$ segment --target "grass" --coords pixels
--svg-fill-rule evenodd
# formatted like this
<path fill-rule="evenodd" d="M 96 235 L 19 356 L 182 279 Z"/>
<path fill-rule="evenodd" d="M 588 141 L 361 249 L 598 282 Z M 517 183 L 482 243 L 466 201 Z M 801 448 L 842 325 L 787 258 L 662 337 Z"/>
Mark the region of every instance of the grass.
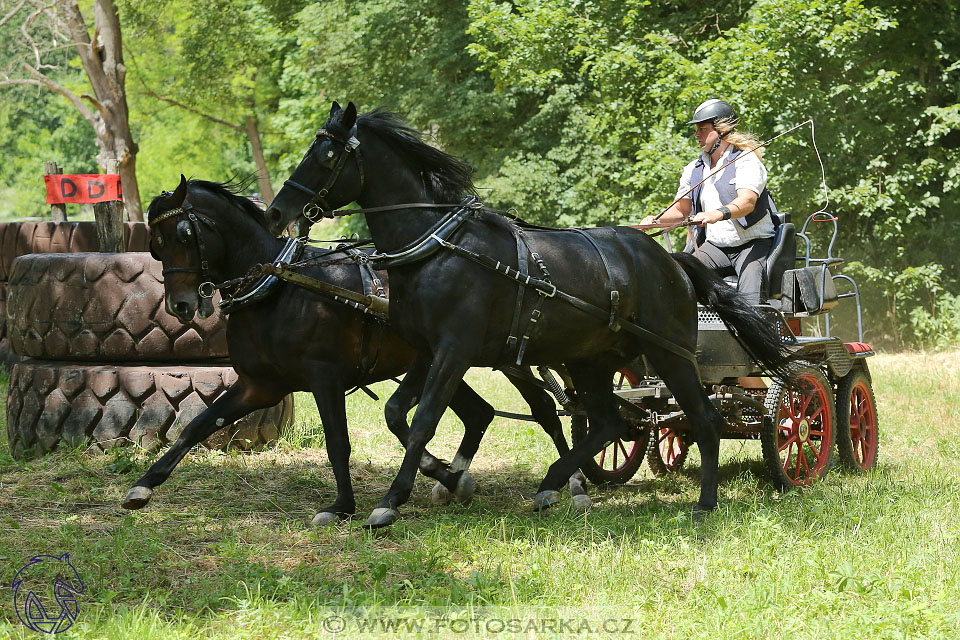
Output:
<path fill-rule="evenodd" d="M 36 637 L 18 622 L 9 585 L 15 573 L 32 555 L 69 553 L 86 585 L 77 623 L 60 638 L 331 638 L 330 616 L 345 612 L 353 625 L 358 607 L 420 621 L 429 620 L 434 606 L 451 615 L 478 607 L 488 616 L 531 618 L 561 615 L 583 622 L 610 618 L 627 630 L 572 634 L 562 628 L 535 627 L 544 636 L 671 638 L 956 638 L 960 633 L 960 367 L 960 351 L 936 354 L 880 355 L 871 361 L 881 420 L 881 456 L 877 471 L 862 477 L 834 471 L 825 481 L 803 492 L 778 493 L 764 480 L 758 442 L 724 441 L 720 509 L 699 523 L 691 522 L 690 510 L 699 489 L 696 455 L 676 477 L 655 480 L 645 466 L 626 487 L 590 490 L 596 504 L 586 515 L 569 509 L 569 496 L 549 515 L 534 518 L 529 511 L 536 486 L 556 453 L 535 424 L 496 419 L 473 466 L 479 492 L 471 505 L 432 506 L 429 482 L 421 477 L 396 526 L 374 533 L 360 529 L 360 519 L 317 531 L 306 526 L 318 506 L 331 500 L 335 484 L 323 450 L 319 419 L 308 395 L 297 396 L 297 424 L 274 450 L 252 455 L 197 451 L 189 455 L 144 511 L 128 512 L 118 507 L 124 493 L 153 460 L 124 449 L 104 455 L 64 449 L 27 463 L 10 458 L 4 436 L 0 436 L 0 637 Z M 347 399 L 353 440 L 352 468 L 361 512 L 369 511 L 389 485 L 403 453 L 382 424 L 381 405 L 357 393 Z M 500 376 L 476 370 L 468 380 L 501 410 L 524 412 L 522 402 Z M 532 637 L 538 633 L 454 632 L 359 632 L 353 627 L 341 637 Z M 449 459 L 455 449 L 459 428 L 449 411 L 430 450 Z M 387 382 L 376 387 L 382 398 L 394 386 Z"/>

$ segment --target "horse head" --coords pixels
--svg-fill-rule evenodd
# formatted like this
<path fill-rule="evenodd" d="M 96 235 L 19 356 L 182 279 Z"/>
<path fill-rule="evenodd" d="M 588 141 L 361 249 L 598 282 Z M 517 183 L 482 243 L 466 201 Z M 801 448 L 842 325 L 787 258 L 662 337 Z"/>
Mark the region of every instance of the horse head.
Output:
<path fill-rule="evenodd" d="M 203 319 L 213 314 L 212 293 L 212 279 L 216 270 L 212 267 L 223 254 L 223 247 L 214 222 L 193 205 L 197 197 L 187 198 L 191 185 L 181 173 L 181 182 L 173 192 L 164 192 L 152 201 L 148 210 L 148 220 L 151 232 L 150 252 L 152 256 L 163 264 L 166 311 L 183 322 L 188 324 L 197 313 Z"/>
<path fill-rule="evenodd" d="M 333 102 L 329 116 L 322 128 L 317 130 L 315 138 L 301 161 L 272 202 L 265 215 L 271 233 L 278 236 L 292 224 L 296 223 L 295 232 L 299 235 L 304 235 L 311 222 L 315 222 L 327 212 L 359 199 L 364 183 L 362 164 L 357 135 L 357 109 L 351 101 L 344 109 L 337 102 Z"/>

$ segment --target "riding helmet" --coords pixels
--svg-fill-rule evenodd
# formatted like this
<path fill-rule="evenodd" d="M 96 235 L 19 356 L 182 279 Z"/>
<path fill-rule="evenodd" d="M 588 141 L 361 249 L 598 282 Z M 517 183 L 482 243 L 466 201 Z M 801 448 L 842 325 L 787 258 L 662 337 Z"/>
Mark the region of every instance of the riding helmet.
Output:
<path fill-rule="evenodd" d="M 685 124 L 696 124 L 708 121 L 715 124 L 718 120 L 729 120 L 736 125 L 737 117 L 735 112 L 730 104 L 725 101 L 717 99 L 711 99 L 704 102 L 697 107 L 691 120 Z"/>

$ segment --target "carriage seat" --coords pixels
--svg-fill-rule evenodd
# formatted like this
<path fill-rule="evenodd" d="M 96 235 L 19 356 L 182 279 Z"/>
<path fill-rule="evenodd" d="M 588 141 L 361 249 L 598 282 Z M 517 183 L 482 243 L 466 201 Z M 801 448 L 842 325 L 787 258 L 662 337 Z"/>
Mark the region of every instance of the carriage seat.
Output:
<path fill-rule="evenodd" d="M 779 300 L 782 295 L 782 282 L 784 272 L 795 267 L 796 263 L 796 232 L 794 224 L 790 220 L 790 214 L 782 212 L 772 212 L 770 216 L 774 217 L 775 229 L 772 248 L 768 255 L 766 265 L 766 279 L 769 285 L 768 299 Z M 724 277 L 724 281 L 731 286 L 737 287 L 737 275 L 729 275 Z"/>
<path fill-rule="evenodd" d="M 786 270 L 794 268 L 796 264 L 796 232 L 794 224 L 790 220 L 790 213 L 778 212 L 772 212 L 771 216 L 775 218 L 775 235 L 772 249 L 768 256 L 766 266 L 766 279 L 769 284 L 770 290 L 767 295 L 771 299 L 780 299 L 782 295 L 782 285 L 783 275 Z"/>

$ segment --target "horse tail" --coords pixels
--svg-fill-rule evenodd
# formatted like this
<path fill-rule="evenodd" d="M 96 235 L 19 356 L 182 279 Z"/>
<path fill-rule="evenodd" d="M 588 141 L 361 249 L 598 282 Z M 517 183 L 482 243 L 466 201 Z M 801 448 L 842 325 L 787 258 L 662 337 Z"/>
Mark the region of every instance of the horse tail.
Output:
<path fill-rule="evenodd" d="M 736 289 L 730 286 L 692 255 L 687 253 L 671 253 L 674 259 L 684 271 L 692 283 L 699 302 L 713 309 L 755 362 L 770 372 L 780 377 L 789 378 L 788 366 L 794 357 L 782 339 L 777 324 L 766 318 L 754 307 L 743 301 Z"/>

